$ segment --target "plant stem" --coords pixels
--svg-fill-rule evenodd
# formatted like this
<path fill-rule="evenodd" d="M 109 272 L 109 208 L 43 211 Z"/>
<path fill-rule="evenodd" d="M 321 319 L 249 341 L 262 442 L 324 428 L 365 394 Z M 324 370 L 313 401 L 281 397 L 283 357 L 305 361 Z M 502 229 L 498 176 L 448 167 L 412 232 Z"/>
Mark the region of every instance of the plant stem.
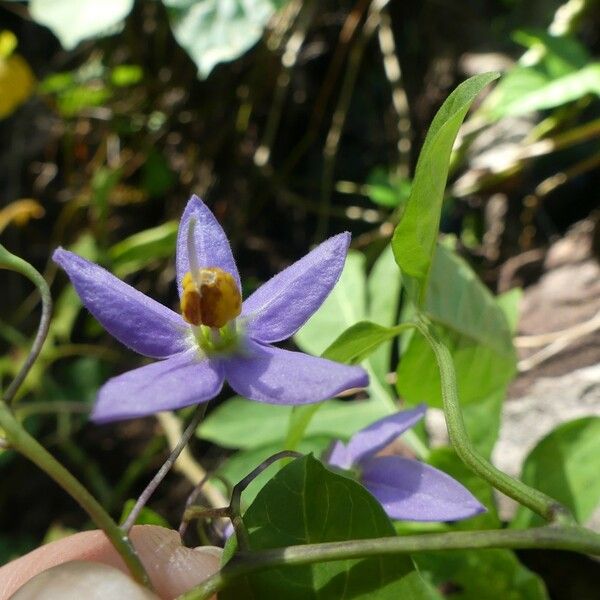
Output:
<path fill-rule="evenodd" d="M 37 333 L 29 353 L 19 372 L 7 389 L 0 403 L 0 425 L 10 446 L 30 460 L 45 472 L 76 500 L 98 527 L 102 529 L 129 569 L 134 579 L 151 588 L 147 574 L 135 550 L 128 539 L 100 504 L 75 477 L 38 442 L 26 430 L 9 408 L 9 404 L 14 397 L 41 351 L 49 330 L 52 302 L 50 291 L 46 282 L 40 273 L 31 265 L 22 259 L 12 254 L 0 244 L 0 267 L 16 271 L 32 281 L 39 291 L 42 302 L 42 313 Z"/>
<path fill-rule="evenodd" d="M 25 430 L 13 415 L 5 402 L 0 402 L 0 425 L 3 429 L 7 439 L 15 450 L 21 453 L 45 472 L 79 503 L 98 527 L 102 529 L 129 569 L 135 580 L 149 587 L 149 580 L 144 568 L 135 550 L 127 537 L 98 502 L 77 479 Z"/>
<path fill-rule="evenodd" d="M 205 600 L 238 578 L 270 568 L 310 564 L 321 562 L 413 553 L 464 549 L 490 549 L 494 548 L 517 549 L 543 548 L 572 551 L 600 555 L 600 535 L 580 527 L 552 525 L 525 530 L 494 530 L 439 533 L 397 537 L 391 537 L 301 545 L 238 554 L 221 570 L 198 586 L 180 596 L 177 600 Z"/>
<path fill-rule="evenodd" d="M 427 341 L 434 352 L 440 373 L 444 413 L 450 441 L 458 456 L 469 469 L 500 491 L 533 511 L 548 521 L 560 521 L 564 523 L 574 523 L 568 510 L 557 501 L 496 468 L 478 452 L 471 442 L 465 426 L 459 403 L 455 370 L 450 352 L 440 340 L 435 330 L 425 318 L 421 317 L 417 323 L 417 328 Z"/>
<path fill-rule="evenodd" d="M 42 313 L 37 333 L 29 353 L 24 363 L 16 376 L 6 390 L 3 396 L 4 403 L 10 404 L 18 390 L 38 356 L 41 350 L 47 336 L 49 328 L 52 309 L 52 300 L 49 288 L 44 278 L 34 267 L 24 260 L 8 251 L 0 244 L 0 267 L 15 271 L 29 279 L 37 288 L 41 296 L 42 304 Z"/>
<path fill-rule="evenodd" d="M 131 511 L 121 526 L 121 530 L 126 534 L 128 534 L 140 513 L 156 489 L 173 466 L 181 453 L 188 443 L 205 414 L 208 403 L 204 402 L 198 406 L 189 424 L 178 443 L 173 449 L 165 462 L 143 491 L 139 497 Z"/>

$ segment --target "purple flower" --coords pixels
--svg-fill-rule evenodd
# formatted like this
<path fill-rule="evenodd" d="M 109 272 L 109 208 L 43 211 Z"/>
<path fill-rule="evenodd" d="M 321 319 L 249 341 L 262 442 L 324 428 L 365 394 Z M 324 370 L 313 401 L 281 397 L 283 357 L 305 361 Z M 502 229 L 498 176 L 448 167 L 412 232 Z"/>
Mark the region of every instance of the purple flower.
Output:
<path fill-rule="evenodd" d="M 158 303 L 121 281 L 99 266 L 61 248 L 54 252 L 53 259 L 65 269 L 84 305 L 112 335 L 134 351 L 159 361 L 112 378 L 100 390 L 91 419 L 101 422 L 137 417 L 208 401 L 219 393 L 225 380 L 239 394 L 256 401 L 277 404 L 300 404 L 317 402 L 332 397 L 349 388 L 367 386 L 368 378 L 363 369 L 277 348 L 270 345 L 294 334 L 322 303 L 338 280 L 346 257 L 350 237 L 347 232 L 330 238 L 301 259 L 271 279 L 242 303 L 239 274 L 224 232 L 211 212 L 199 198 L 193 195 L 184 212 L 179 227 L 176 254 L 177 281 L 183 316 Z"/>
<path fill-rule="evenodd" d="M 426 407 L 422 405 L 414 409 L 403 411 L 384 418 L 356 433 L 347 444 L 337 441 L 332 446 L 326 462 L 332 466 L 345 470 L 358 470 L 359 480 L 380 503 L 390 518 L 399 520 L 418 521 L 453 521 L 468 518 L 486 510 L 469 491 L 448 475 L 419 461 L 398 456 L 377 456 L 377 453 L 418 422 L 425 415 Z"/>

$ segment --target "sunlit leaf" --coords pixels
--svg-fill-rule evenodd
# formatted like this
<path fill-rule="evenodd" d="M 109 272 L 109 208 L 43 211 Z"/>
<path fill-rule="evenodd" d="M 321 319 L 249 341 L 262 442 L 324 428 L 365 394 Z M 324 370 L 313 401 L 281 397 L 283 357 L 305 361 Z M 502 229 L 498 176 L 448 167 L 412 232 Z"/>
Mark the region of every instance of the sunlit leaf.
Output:
<path fill-rule="evenodd" d="M 135 234 L 123 240 L 112 247 L 109 252 L 116 273 L 121 277 L 142 268 L 152 261 L 158 259 L 174 256 L 178 225 L 178 221 L 169 221 L 161 225 Z"/>
<path fill-rule="evenodd" d="M 392 245 L 396 261 L 404 273 L 416 279 L 421 290 L 425 287 L 437 239 L 442 205 L 448 172 L 451 151 L 460 126 L 473 100 L 488 84 L 498 77 L 494 72 L 473 77 L 459 85 L 446 100 L 434 118 L 426 137 L 418 161 L 409 199 L 401 220 L 395 230 Z"/>
<path fill-rule="evenodd" d="M 37 22 L 48 27 L 57 37 L 65 49 L 73 49 L 81 40 L 106 35 L 128 15 L 133 6 L 134 0 L 103 0 L 99 2 L 95 0 L 30 0 L 29 11 L 33 19 Z"/>
<path fill-rule="evenodd" d="M 287 0 L 163 0 L 168 12 L 174 36 L 177 41 L 186 51 L 195 63 L 202 78 L 207 77 L 217 64 L 234 60 L 251 48 L 262 36 L 265 26 L 274 13 L 286 4 Z"/>
<path fill-rule="evenodd" d="M 515 97 L 512 102 L 506 104 L 499 108 L 502 116 L 515 116 L 530 113 L 536 111 L 550 109 L 574 101 L 587 95 L 600 96 L 600 63 L 593 63 L 573 73 L 568 74 L 542 85 L 526 94 Z"/>
<path fill-rule="evenodd" d="M 279 443 L 281 450 L 292 410 L 291 406 L 269 405 L 249 401 L 239 397 L 233 397 L 212 411 L 198 428 L 198 436 L 227 448 L 254 448 L 272 443 Z M 326 401 L 319 409 L 318 416 L 308 426 L 306 436 L 324 436 L 346 440 L 359 429 L 385 415 L 387 413 L 376 408 L 372 402 L 359 400 L 348 402 L 337 400 Z"/>
<path fill-rule="evenodd" d="M 521 479 L 526 483 L 546 493 L 568 507 L 580 523 L 585 523 L 600 502 L 600 479 L 598 475 L 598 457 L 600 457 L 600 417 L 587 417 L 562 424 L 540 441 L 527 457 L 522 468 Z M 541 524 L 541 518 L 524 507 L 520 507 L 512 525 L 521 528 Z"/>
<path fill-rule="evenodd" d="M 359 484 L 348 478 L 332 473 L 312 457 L 308 456 L 294 461 L 281 470 L 261 491 L 242 517 L 248 530 L 251 548 L 260 549 L 281 547 L 286 545 L 389 536 L 394 535 L 393 527 L 377 501 Z M 387 599 L 410 598 L 416 600 L 436 598 L 435 592 L 421 579 L 409 557 L 400 555 L 387 557 L 327 562 L 311 565 L 274 569 L 245 578 L 219 594 L 224 599 L 246 597 L 300 599 L 314 599 L 367 598 Z"/>

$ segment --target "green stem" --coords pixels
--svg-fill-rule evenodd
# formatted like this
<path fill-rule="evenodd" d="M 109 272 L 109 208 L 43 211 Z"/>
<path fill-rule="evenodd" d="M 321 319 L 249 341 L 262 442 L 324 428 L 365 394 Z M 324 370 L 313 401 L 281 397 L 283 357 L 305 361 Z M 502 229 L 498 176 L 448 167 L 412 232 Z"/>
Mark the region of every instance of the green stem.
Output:
<path fill-rule="evenodd" d="M 52 300 L 49 288 L 43 276 L 31 265 L 19 257 L 12 254 L 0 244 L 0 267 L 15 271 L 21 274 L 27 278 L 36 286 L 40 293 L 42 301 L 42 313 L 37 333 L 28 356 L 18 373 L 6 390 L 3 396 L 4 403 L 10 404 L 34 363 L 40 352 L 47 336 L 49 328 L 52 309 Z"/>
<path fill-rule="evenodd" d="M 42 314 L 39 327 L 31 349 L 21 369 L 6 391 L 0 403 L 0 427 L 3 431 L 5 438 L 12 448 L 21 453 L 45 472 L 76 500 L 98 527 L 102 529 L 128 567 L 134 579 L 150 588 L 149 578 L 135 550 L 128 539 L 99 503 L 75 477 L 38 442 L 26 430 L 9 408 L 9 403 L 14 397 L 41 351 L 49 330 L 52 302 L 50 291 L 46 282 L 40 273 L 31 265 L 22 259 L 12 254 L 0 245 L 0 267 L 16 271 L 31 280 L 39 291 L 42 299 Z"/>
<path fill-rule="evenodd" d="M 471 442 L 465 426 L 459 403 L 455 371 L 450 352 L 440 340 L 435 330 L 422 316 L 417 323 L 417 328 L 427 341 L 434 352 L 440 373 L 444 412 L 450 441 L 458 456 L 469 469 L 500 491 L 541 516 L 549 522 L 558 521 L 572 524 L 573 520 L 567 509 L 554 499 L 496 468 L 478 452 Z"/>
<path fill-rule="evenodd" d="M 0 402 L 0 425 L 4 430 L 6 438 L 14 449 L 22 454 L 45 472 L 76 500 L 82 508 L 86 511 L 97 526 L 102 529 L 130 570 L 133 577 L 139 582 L 145 585 L 149 585 L 149 580 L 137 554 L 127 537 L 98 502 L 68 470 L 62 465 L 42 446 L 31 436 L 27 432 L 15 418 L 8 407 L 4 402 Z"/>
<path fill-rule="evenodd" d="M 551 525 L 527 530 L 494 530 L 439 533 L 397 537 L 391 537 L 301 545 L 238 554 L 221 570 L 198 586 L 180 596 L 177 600 L 204 600 L 231 584 L 235 579 L 270 568 L 285 566 L 303 565 L 321 562 L 424 552 L 455 550 L 504 548 L 509 549 L 528 549 L 541 548 L 574 551 L 600 555 L 600 535 L 580 527 Z"/>

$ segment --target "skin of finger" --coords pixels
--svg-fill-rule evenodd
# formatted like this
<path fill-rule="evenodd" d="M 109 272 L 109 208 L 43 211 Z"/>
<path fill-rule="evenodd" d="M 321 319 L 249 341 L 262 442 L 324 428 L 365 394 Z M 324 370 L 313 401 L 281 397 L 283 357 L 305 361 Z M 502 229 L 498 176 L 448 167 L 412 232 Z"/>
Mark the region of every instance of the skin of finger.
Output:
<path fill-rule="evenodd" d="M 155 590 L 161 598 L 173 598 L 194 586 L 218 570 L 220 562 L 221 549 L 212 547 L 193 549 L 183 547 L 177 533 L 172 530 L 152 525 L 144 525 L 133 527 L 130 537 L 148 573 Z M 79 533 L 43 546 L 22 557 L 15 560 L 0 568 L 0 600 L 6 600 L 27 581 L 39 573 L 52 567 L 69 561 L 78 560 L 99 562 L 117 568 L 127 574 L 127 568 L 102 531 L 89 531 Z"/>
<path fill-rule="evenodd" d="M 146 588 L 134 582 L 129 576 L 114 567 L 95 562 L 71 561 L 51 568 L 38 574 L 32 578 L 13 595 L 11 600 L 80 600 L 84 597 L 88 600 L 104 600 L 108 598 L 118 598 L 122 600 L 158 600 L 158 596 Z"/>

